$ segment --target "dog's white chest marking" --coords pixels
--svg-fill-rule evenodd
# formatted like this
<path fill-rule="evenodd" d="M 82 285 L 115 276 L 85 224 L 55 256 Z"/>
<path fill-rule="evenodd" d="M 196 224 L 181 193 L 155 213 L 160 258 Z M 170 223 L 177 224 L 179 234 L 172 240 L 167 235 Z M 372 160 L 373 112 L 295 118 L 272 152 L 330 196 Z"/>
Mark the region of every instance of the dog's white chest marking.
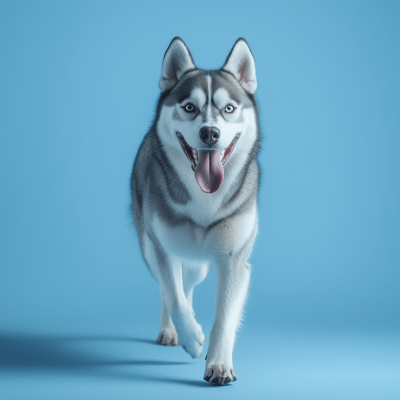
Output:
<path fill-rule="evenodd" d="M 228 226 L 223 223 L 218 223 L 214 226 L 206 228 L 201 226 L 197 226 L 190 222 L 184 223 L 176 227 L 171 227 L 171 225 L 164 221 L 155 213 L 151 223 L 153 231 L 167 253 L 185 259 L 186 263 L 197 262 L 209 263 L 214 261 L 218 255 L 228 254 L 240 249 L 252 235 L 256 233 L 257 221 L 257 210 L 255 205 L 246 212 L 235 217 L 231 220 Z"/>

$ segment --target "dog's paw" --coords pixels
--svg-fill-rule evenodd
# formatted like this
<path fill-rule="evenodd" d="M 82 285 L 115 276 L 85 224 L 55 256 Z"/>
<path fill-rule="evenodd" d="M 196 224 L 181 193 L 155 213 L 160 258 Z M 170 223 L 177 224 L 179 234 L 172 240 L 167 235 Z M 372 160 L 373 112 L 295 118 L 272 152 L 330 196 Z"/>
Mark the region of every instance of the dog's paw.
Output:
<path fill-rule="evenodd" d="M 180 340 L 181 347 L 194 359 L 195 358 L 200 358 L 202 354 L 203 350 L 203 345 L 206 339 L 203 333 L 201 331 L 199 334 L 191 335 L 191 337 L 186 337 Z"/>
<path fill-rule="evenodd" d="M 224 385 L 236 381 L 237 379 L 232 366 L 223 364 L 213 363 L 215 364 L 207 364 L 204 375 L 204 380 L 205 380 L 213 384 L 220 385 Z"/>
<path fill-rule="evenodd" d="M 202 331 L 201 325 L 197 323 L 195 319 L 191 313 L 187 315 L 175 315 L 173 319 L 178 335 L 180 346 L 193 358 L 197 358 L 201 357 L 203 350 L 203 345 L 206 339 Z"/>
<path fill-rule="evenodd" d="M 159 335 L 157 339 L 157 343 L 166 346 L 178 346 L 179 344 L 178 337 L 175 329 L 173 328 L 163 328 L 165 329 L 161 329 Z"/>

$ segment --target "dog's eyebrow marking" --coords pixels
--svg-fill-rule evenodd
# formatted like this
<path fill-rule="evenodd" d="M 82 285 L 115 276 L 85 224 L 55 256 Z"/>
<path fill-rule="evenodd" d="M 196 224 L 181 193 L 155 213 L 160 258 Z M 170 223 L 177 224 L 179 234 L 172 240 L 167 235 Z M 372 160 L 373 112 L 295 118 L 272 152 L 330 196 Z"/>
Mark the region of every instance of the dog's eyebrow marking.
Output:
<path fill-rule="evenodd" d="M 220 89 L 217 89 L 215 93 L 214 92 L 213 100 L 218 109 L 222 109 L 224 107 L 229 104 L 231 104 L 235 107 L 239 106 L 238 105 L 237 102 L 232 99 L 227 89 L 223 88 L 218 88 Z"/>
<path fill-rule="evenodd" d="M 187 103 L 192 103 L 201 110 L 203 108 L 207 100 L 206 95 L 202 89 L 197 87 L 198 88 L 194 88 L 190 95 L 190 97 L 182 101 L 181 104 L 183 105 Z"/>

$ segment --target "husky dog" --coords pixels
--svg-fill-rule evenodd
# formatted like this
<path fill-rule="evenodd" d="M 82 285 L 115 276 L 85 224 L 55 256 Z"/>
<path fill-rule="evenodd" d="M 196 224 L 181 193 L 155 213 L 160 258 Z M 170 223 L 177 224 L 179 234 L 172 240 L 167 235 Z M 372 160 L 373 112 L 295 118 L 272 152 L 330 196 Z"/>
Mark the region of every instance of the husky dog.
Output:
<path fill-rule="evenodd" d="M 206 338 L 194 316 L 192 305 L 194 287 L 205 279 L 211 265 L 217 267 L 217 282 L 215 320 L 210 336 L 204 379 L 212 383 L 223 385 L 237 380 L 233 369 L 232 355 L 236 331 L 239 325 L 249 283 L 251 267 L 247 262 L 257 234 L 258 218 L 257 201 L 260 173 L 257 159 L 260 137 L 257 106 L 254 96 L 257 85 L 254 59 L 246 41 L 241 38 L 235 44 L 222 69 L 209 71 L 196 68 L 188 48 L 180 38 L 176 37 L 171 42 L 164 56 L 160 81 L 161 93 L 154 122 L 143 141 L 134 163 L 131 184 L 133 214 L 143 256 L 150 272 L 160 285 L 161 303 L 161 324 L 157 343 L 168 346 L 179 345 L 195 359 L 201 356 Z"/>

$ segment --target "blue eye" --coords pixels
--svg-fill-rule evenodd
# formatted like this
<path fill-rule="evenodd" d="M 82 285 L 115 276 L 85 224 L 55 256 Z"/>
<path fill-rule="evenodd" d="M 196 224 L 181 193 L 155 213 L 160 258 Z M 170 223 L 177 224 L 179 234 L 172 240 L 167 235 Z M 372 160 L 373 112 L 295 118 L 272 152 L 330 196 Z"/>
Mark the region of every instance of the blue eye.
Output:
<path fill-rule="evenodd" d="M 225 108 L 225 112 L 229 113 L 233 113 L 235 109 L 235 107 L 230 104 L 228 104 Z"/>
<path fill-rule="evenodd" d="M 186 112 L 190 113 L 194 112 L 195 108 L 193 104 L 189 103 L 183 107 Z"/>

